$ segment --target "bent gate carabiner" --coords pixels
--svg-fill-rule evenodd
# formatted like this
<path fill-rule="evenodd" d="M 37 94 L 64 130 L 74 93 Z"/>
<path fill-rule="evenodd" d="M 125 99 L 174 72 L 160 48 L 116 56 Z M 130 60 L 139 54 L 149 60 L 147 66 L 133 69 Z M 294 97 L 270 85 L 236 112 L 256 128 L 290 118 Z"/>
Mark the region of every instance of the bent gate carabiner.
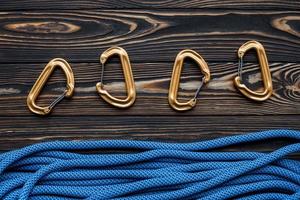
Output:
<path fill-rule="evenodd" d="M 271 96 L 273 92 L 272 79 L 265 50 L 262 44 L 256 41 L 248 41 L 240 47 L 238 51 L 239 63 L 238 76 L 234 78 L 234 83 L 235 85 L 239 90 L 242 94 L 251 99 L 257 101 L 262 101 L 266 100 Z M 255 92 L 251 90 L 245 85 L 241 82 L 242 78 L 241 73 L 242 73 L 243 61 L 243 57 L 248 50 L 250 50 L 251 49 L 255 49 L 257 53 L 258 58 L 261 70 L 262 77 L 264 88 L 265 89 L 261 92 Z"/>
<path fill-rule="evenodd" d="M 46 115 L 50 113 L 53 107 L 57 104 L 65 97 L 70 97 L 73 95 L 74 89 L 74 76 L 71 68 L 67 61 L 63 59 L 59 58 L 55 58 L 48 63 L 36 81 L 28 95 L 27 100 L 27 105 L 30 110 L 31 111 L 36 114 L 42 115 Z M 41 107 L 37 105 L 36 104 L 36 100 L 39 95 L 45 84 L 56 67 L 60 67 L 63 71 L 66 77 L 67 81 L 67 85 L 66 89 L 63 93 L 62 95 L 61 95 L 48 106 L 46 107 Z"/>
<path fill-rule="evenodd" d="M 114 106 L 121 108 L 125 108 L 129 107 L 135 102 L 136 96 L 136 92 L 135 85 L 130 62 L 129 57 L 127 53 L 123 48 L 119 47 L 112 47 L 104 51 L 100 57 L 100 61 L 102 65 L 102 69 L 101 80 L 96 84 L 96 88 L 100 96 L 108 103 Z M 117 55 L 120 57 L 121 65 L 122 65 L 125 82 L 127 92 L 127 96 L 125 99 L 121 99 L 114 97 L 108 93 L 109 92 L 104 89 L 103 78 L 104 70 L 104 66 L 106 62 L 109 57 L 114 56 L 112 55 Z"/>
<path fill-rule="evenodd" d="M 207 64 L 203 58 L 196 52 L 192 50 L 188 49 L 187 49 L 178 53 L 177 57 L 176 57 L 174 65 L 170 84 L 169 91 L 168 99 L 170 106 L 174 109 L 178 111 L 184 111 L 189 110 L 195 106 L 196 105 L 197 97 L 203 84 L 208 82 L 210 79 L 210 71 Z M 184 61 L 184 59 L 188 57 L 192 59 L 199 65 L 200 69 L 204 76 L 203 77 L 200 86 L 199 86 L 195 95 L 193 99 L 192 99 L 187 102 L 178 102 L 177 97 L 178 90 L 179 86 L 180 78 Z"/>

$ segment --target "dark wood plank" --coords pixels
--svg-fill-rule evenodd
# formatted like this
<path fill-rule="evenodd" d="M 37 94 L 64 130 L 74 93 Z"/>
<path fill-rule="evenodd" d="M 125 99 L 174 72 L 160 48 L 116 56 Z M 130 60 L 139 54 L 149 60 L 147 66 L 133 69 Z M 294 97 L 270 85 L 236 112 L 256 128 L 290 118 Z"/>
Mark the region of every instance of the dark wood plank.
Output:
<path fill-rule="evenodd" d="M 295 0 L 249 0 L 245 1 L 227 0 L 221 0 L 223 1 L 215 0 L 176 0 L 172 1 L 168 0 L 153 0 L 149 1 L 143 0 L 84 0 L 86 1 L 78 0 L 61 1 L 55 0 L 49 0 L 45 1 L 35 0 L 24 0 L 20 1 L 2 0 L 0 3 L 0 10 L 11 10 L 46 9 L 84 9 L 107 8 L 172 8 L 203 8 L 226 9 L 289 9 L 293 10 L 300 9 L 300 5 L 299 1 Z"/>
<path fill-rule="evenodd" d="M 137 89 L 137 99 L 135 104 L 129 109 L 122 110 L 112 107 L 101 99 L 96 92 L 95 87 L 100 78 L 101 70 L 100 64 L 94 63 L 84 64 L 71 64 L 75 75 L 75 94 L 71 100 L 65 100 L 54 109 L 53 116 L 88 115 L 98 115 L 102 116 L 111 115 L 176 115 L 180 116 L 185 115 L 262 115 L 266 114 L 270 115 L 279 114 L 300 114 L 300 64 L 290 63 L 291 64 L 275 63 L 270 64 L 273 79 L 274 93 L 270 99 L 262 103 L 252 101 L 241 95 L 235 88 L 232 81 L 236 74 L 237 68 L 237 64 L 233 63 L 209 63 L 212 76 L 212 80 L 203 89 L 200 93 L 197 105 L 193 110 L 182 113 L 175 112 L 170 108 L 167 98 L 173 63 L 132 63 L 133 72 Z M 0 79 L 0 116 L 12 116 L 31 115 L 26 106 L 26 99 L 29 91 L 45 65 L 33 64 L 1 64 Z M 181 79 L 181 89 L 179 94 L 182 102 L 192 98 L 199 84 L 201 73 L 199 69 L 191 62 L 187 62 L 184 68 Z M 119 96 L 123 96 L 125 92 L 122 71 L 119 64 L 110 64 L 106 66 L 104 79 L 107 90 L 113 94 Z M 40 97 L 39 105 L 47 105 L 65 89 L 65 79 L 61 72 L 57 70 L 48 82 L 45 89 Z M 262 87 L 259 68 L 256 64 L 246 63 L 243 78 L 246 84 L 254 90 L 258 90 Z"/>
<path fill-rule="evenodd" d="M 51 140 L 113 139 L 126 139 L 149 140 L 190 142 L 200 140 L 263 130 L 281 128 L 298 129 L 300 131 L 299 116 L 204 116 L 177 116 L 173 117 L 169 116 L 115 116 L 105 117 L 95 116 L 73 117 L 64 117 L 52 116 L 45 118 L 32 116 L 28 117 L 0 117 L 0 150 L 8 150 L 18 148 L 30 144 Z M 254 146 L 256 150 L 268 150 L 282 144 L 283 140 L 278 140 L 272 141 Z M 244 147 L 237 147 L 240 150 Z M 236 148 L 230 150 L 237 150 Z"/>
<path fill-rule="evenodd" d="M 99 54 L 107 48 L 116 45 L 124 47 L 128 52 L 133 62 L 173 62 L 174 58 L 179 51 L 186 48 L 191 48 L 199 52 L 207 60 L 211 62 L 236 62 L 236 52 L 240 45 L 249 40 L 256 40 L 264 43 L 270 62 L 300 62 L 300 25 L 300 13 L 296 11 L 260 11 L 222 10 L 218 11 L 192 9 L 162 10 L 124 10 L 60 11 L 61 12 L 52 11 L 4 12 L 0 13 L 0 57 L 2 63 L 21 63 L 28 62 L 32 63 L 43 62 L 54 57 L 63 57 L 73 62 L 97 62 Z M 250 60 L 255 61 L 255 57 L 250 55 Z"/>
<path fill-rule="evenodd" d="M 227 0 L 223 1 L 211 0 L 150 1 L 124 0 L 92 0 L 48 1 L 26 0 L 22 2 L 3 0 L 0 5 L 0 61 L 0 152 L 14 149 L 30 144 L 51 140 L 116 139 L 127 139 L 189 142 L 268 129 L 285 128 L 300 130 L 300 14 L 300 2 L 295 0 L 251 0 L 243 1 Z M 212 81 L 201 90 L 197 106 L 193 110 L 183 113 L 174 112 L 168 105 L 167 96 L 172 67 L 176 54 L 185 47 L 196 50 L 208 61 L 212 74 Z M 94 85 L 99 81 L 101 68 L 98 62 L 99 53 L 114 45 L 122 46 L 127 50 L 131 58 L 137 89 L 137 101 L 131 109 L 121 110 L 112 107 L 99 98 Z M 76 77 L 76 91 L 72 100 L 65 100 L 55 108 L 53 113 L 47 117 L 39 117 L 29 112 L 26 106 L 26 97 L 34 82 L 47 62 L 54 57 L 62 57 L 70 61 Z M 257 40 L 263 43 L 267 51 L 273 77 L 274 95 L 268 101 L 261 103 L 250 101 L 238 93 L 231 82 L 237 71 L 236 52 L 240 45 L 251 39 Z M 180 93 L 181 99 L 186 100 L 192 97 L 199 83 L 200 71 L 188 60 L 183 72 Z M 121 69 L 116 59 L 112 59 L 105 72 L 105 83 L 109 91 L 118 96 L 124 95 L 124 85 Z M 60 72 L 56 71 L 49 81 L 38 102 L 42 105 L 46 105 L 64 90 L 64 78 Z M 255 90 L 262 87 L 255 54 L 251 52 L 247 55 L 244 76 L 245 83 Z M 227 150 L 236 151 L 246 150 L 269 151 L 291 141 L 280 139 L 250 146 L 231 147 Z"/>

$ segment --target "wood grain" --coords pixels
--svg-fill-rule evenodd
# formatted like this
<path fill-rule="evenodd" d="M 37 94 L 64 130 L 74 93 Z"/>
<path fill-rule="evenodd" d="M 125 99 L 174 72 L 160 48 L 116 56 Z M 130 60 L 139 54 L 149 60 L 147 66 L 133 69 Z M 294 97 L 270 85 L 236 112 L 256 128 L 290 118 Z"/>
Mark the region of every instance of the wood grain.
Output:
<path fill-rule="evenodd" d="M 210 139 L 222 136 L 226 136 L 256 131 L 279 128 L 300 129 L 299 119 L 292 116 L 286 116 L 283 121 L 282 116 L 183 116 L 167 116 L 110 116 L 106 117 L 94 116 L 70 117 L 64 117 L 52 116 L 45 118 L 30 116 L 24 117 L 0 117 L 0 150 L 6 150 L 18 148 L 30 144 L 52 140 L 71 140 L 94 139 L 130 139 L 145 140 L 174 141 L 189 142 L 206 139 Z M 257 144 L 251 148 L 255 147 L 258 150 L 268 150 L 283 144 L 284 140 L 279 139 L 261 144 Z M 233 150 L 241 149 L 243 147 L 235 147 Z"/>
<path fill-rule="evenodd" d="M 137 89 L 137 99 L 135 104 L 129 109 L 121 110 L 111 106 L 102 100 L 96 92 L 95 87 L 96 83 L 100 81 L 101 69 L 100 64 L 94 63 L 71 64 L 75 75 L 75 94 L 71 100 L 65 100 L 57 106 L 52 114 L 55 116 L 76 115 L 80 116 L 85 115 L 179 115 L 249 115 L 300 114 L 300 65 L 293 63 L 288 64 L 278 63 L 272 63 L 270 66 L 273 78 L 274 92 L 273 96 L 269 100 L 262 103 L 258 103 L 250 100 L 240 94 L 235 88 L 232 81 L 236 74 L 237 68 L 237 64 L 233 63 L 209 63 L 212 79 L 203 89 L 200 93 L 196 107 L 191 111 L 180 113 L 173 111 L 168 104 L 167 98 L 172 69 L 172 63 L 132 63 L 133 72 Z M 1 111 L 0 116 L 13 116 L 30 115 L 26 105 L 26 99 L 29 91 L 42 70 L 44 66 L 35 64 L 2 64 L 0 74 L 0 107 Z M 200 83 L 201 73 L 197 66 L 191 62 L 186 62 L 181 79 L 181 87 L 179 94 L 181 100 L 186 101 L 194 96 L 195 91 Z M 117 96 L 125 96 L 124 80 L 121 68 L 118 64 L 107 64 L 104 76 L 104 82 L 108 91 Z M 57 96 L 65 90 L 65 78 L 58 69 L 48 82 L 40 98 L 39 105 L 48 105 Z M 262 87 L 259 67 L 255 64 L 251 63 L 246 63 L 244 70 L 243 77 L 245 84 L 254 90 L 260 90 Z"/>
<path fill-rule="evenodd" d="M 133 62 L 173 62 L 175 56 L 181 49 L 190 48 L 196 50 L 209 62 L 231 62 L 236 61 L 236 51 L 243 43 L 249 40 L 256 40 L 262 42 L 266 49 L 270 62 L 300 62 L 300 31 L 299 27 L 300 21 L 300 13 L 296 11 L 275 11 L 209 10 L 200 10 L 196 9 L 186 10 L 182 9 L 170 10 L 124 10 L 96 10 L 86 11 L 64 10 L 60 12 L 51 11 L 5 12 L 0 12 L 0 57 L 2 63 L 23 63 L 28 62 L 33 63 L 44 62 L 54 57 L 63 57 L 73 62 L 98 62 L 99 53 L 112 46 L 117 45 L 126 48 Z M 252 55 L 248 59 L 253 62 L 257 59 Z"/>
<path fill-rule="evenodd" d="M 192 8 L 190 9 L 199 8 L 224 9 L 288 9 L 293 10 L 300 9 L 300 5 L 299 1 L 295 0 L 249 0 L 245 1 L 227 0 L 221 0 L 223 1 L 215 0 L 174 0 L 176 1 L 168 0 L 84 0 L 86 1 L 78 0 L 70 0 L 66 1 L 50 0 L 52 1 L 47 0 L 43 1 L 37 0 L 22 0 L 22 2 L 16 1 L 6 0 L 2 0 L 0 4 L 0 10 L 17 10 L 40 9 L 69 9 L 86 9 L 105 8 L 109 8 L 113 9 L 118 8 L 138 8 L 142 9 L 153 8 Z"/>
<path fill-rule="evenodd" d="M 1 0 L 0 5 L 0 152 L 39 142 L 51 140 L 108 139 L 127 139 L 173 141 L 194 141 L 261 130 L 281 128 L 300 129 L 300 2 L 295 0 L 249 0 L 245 1 L 227 0 L 222 1 L 212 0 L 181 0 L 177 1 L 165 0 L 97 0 L 43 1 L 31 0 L 15 1 Z M 172 110 L 167 102 L 168 89 L 174 60 L 178 51 L 188 48 L 195 49 L 208 62 L 213 79 L 201 90 L 196 107 L 191 111 L 179 113 Z M 114 45 L 121 46 L 126 49 L 130 57 L 137 90 L 137 101 L 130 109 L 120 110 L 105 103 L 96 92 L 95 87 L 100 78 L 101 68 L 98 58 L 102 51 Z M 54 108 L 54 112 L 49 117 L 39 117 L 29 112 L 26 105 L 26 99 L 29 91 L 47 62 L 56 57 L 61 57 L 69 61 L 75 74 L 75 95 L 69 100 L 65 99 Z M 266 49 L 273 79 L 274 93 L 270 99 L 261 104 L 247 99 L 234 88 L 232 80 L 236 75 L 238 62 L 236 52 L 239 47 L 248 40 L 259 40 Z M 200 70 L 188 59 L 182 74 L 179 95 L 182 101 L 191 98 L 198 86 L 201 75 Z M 122 71 L 117 58 L 112 58 L 106 66 L 104 79 L 106 88 L 115 96 L 125 96 Z M 38 105 L 47 105 L 65 89 L 65 79 L 58 69 L 49 80 L 38 101 Z M 251 89 L 258 90 L 262 88 L 260 72 L 254 51 L 246 55 L 243 79 Z M 269 151 L 291 141 L 280 139 L 256 144 L 250 146 L 229 147 L 230 151 L 245 150 Z"/>

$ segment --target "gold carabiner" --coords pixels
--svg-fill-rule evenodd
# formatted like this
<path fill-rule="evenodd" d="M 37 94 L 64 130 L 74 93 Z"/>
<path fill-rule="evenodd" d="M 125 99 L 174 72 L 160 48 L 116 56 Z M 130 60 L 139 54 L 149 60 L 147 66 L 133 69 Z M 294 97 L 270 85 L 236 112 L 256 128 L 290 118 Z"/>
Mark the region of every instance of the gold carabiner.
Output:
<path fill-rule="evenodd" d="M 178 53 L 173 68 L 172 76 L 170 84 L 169 91 L 168 99 L 170 106 L 174 109 L 178 111 L 184 111 L 189 110 L 195 106 L 199 92 L 204 83 L 207 83 L 210 79 L 210 71 L 207 64 L 203 58 L 196 52 L 192 50 L 188 49 L 187 49 Z M 197 90 L 197 91 L 193 99 L 189 100 L 189 101 L 184 103 L 180 102 L 177 101 L 177 96 L 182 68 L 183 67 L 184 59 L 186 58 L 188 57 L 194 60 L 199 66 L 201 71 L 204 75 L 201 81 L 201 83 Z"/>
<path fill-rule="evenodd" d="M 27 100 L 27 105 L 30 110 L 31 111 L 36 114 L 42 115 L 46 115 L 50 113 L 53 107 L 57 104 L 65 97 L 70 97 L 73 95 L 74 89 L 74 76 L 71 68 L 67 61 L 63 59 L 59 58 L 55 58 L 48 63 L 36 81 L 28 95 Z M 66 89 L 63 93 L 62 95 L 61 95 L 48 106 L 46 107 L 42 107 L 38 106 L 35 102 L 42 89 L 50 76 L 56 67 L 61 67 L 66 77 L 67 81 L 67 85 Z"/>
<path fill-rule="evenodd" d="M 100 82 L 96 83 L 96 88 L 101 97 L 108 103 L 114 106 L 121 108 L 125 108 L 129 107 L 135 102 L 136 96 L 136 92 L 134 80 L 131 68 L 129 57 L 127 53 L 123 48 L 119 47 L 112 47 L 103 52 L 100 57 L 100 61 L 102 65 L 102 72 Z M 104 88 L 103 80 L 104 68 L 105 63 L 109 57 L 110 57 L 116 54 L 119 55 L 121 63 L 123 70 L 125 81 L 127 93 L 127 97 L 124 99 L 119 99 L 110 95 Z"/>
<path fill-rule="evenodd" d="M 238 76 L 234 78 L 234 83 L 236 87 L 237 87 L 242 94 L 251 99 L 257 101 L 262 101 L 266 100 L 272 95 L 273 89 L 272 83 L 272 79 L 265 50 L 262 44 L 256 41 L 248 41 L 239 48 L 238 53 L 239 61 Z M 264 87 L 264 91 L 260 92 L 255 92 L 251 90 L 245 85 L 241 83 L 242 79 L 242 77 L 243 57 L 248 50 L 253 49 L 253 48 L 256 50 L 261 70 L 262 78 Z"/>

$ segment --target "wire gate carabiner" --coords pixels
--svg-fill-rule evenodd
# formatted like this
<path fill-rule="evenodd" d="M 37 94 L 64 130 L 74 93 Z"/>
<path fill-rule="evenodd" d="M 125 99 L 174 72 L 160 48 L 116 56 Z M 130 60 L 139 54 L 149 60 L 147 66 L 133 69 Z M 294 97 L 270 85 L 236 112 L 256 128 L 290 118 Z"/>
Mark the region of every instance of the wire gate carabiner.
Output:
<path fill-rule="evenodd" d="M 102 54 L 100 57 L 100 61 L 102 65 L 102 71 L 100 80 L 101 81 L 96 84 L 96 88 L 100 96 L 108 103 L 114 106 L 121 108 L 126 108 L 131 106 L 135 102 L 136 96 L 136 92 L 134 80 L 131 68 L 129 57 L 127 53 L 123 48 L 119 47 L 113 47 L 108 49 L 104 52 Z M 127 97 L 125 99 L 121 99 L 114 97 L 107 92 L 104 88 L 103 80 L 105 63 L 109 57 L 113 56 L 113 55 L 117 54 L 120 58 L 121 63 L 123 70 L 123 71 L 127 93 Z"/>
<path fill-rule="evenodd" d="M 168 99 L 170 106 L 174 109 L 178 111 L 184 111 L 192 109 L 196 104 L 197 98 L 201 90 L 202 86 L 210 80 L 210 71 L 207 64 L 203 58 L 196 52 L 192 50 L 188 49 L 187 49 L 178 53 L 177 57 L 176 57 L 174 65 L 170 84 L 169 91 Z M 184 59 L 186 58 L 188 57 L 194 60 L 199 66 L 201 71 L 204 75 L 198 88 L 195 94 L 194 98 L 193 98 L 187 102 L 178 102 L 177 98 L 180 79 L 180 77 L 183 65 Z"/>
<path fill-rule="evenodd" d="M 262 44 L 256 41 L 248 41 L 239 48 L 238 53 L 239 61 L 238 72 L 238 76 L 234 78 L 234 83 L 235 85 L 239 90 L 242 94 L 251 99 L 257 101 L 263 101 L 267 99 L 271 96 L 273 91 L 272 80 L 267 58 L 264 48 Z M 249 89 L 245 84 L 241 83 L 242 81 L 243 58 L 246 52 L 251 49 L 255 49 L 257 53 L 258 58 L 261 70 L 262 77 L 264 86 L 264 90 L 261 92 L 256 92 Z"/>
<path fill-rule="evenodd" d="M 48 63 L 36 81 L 28 95 L 27 100 L 27 105 L 30 111 L 31 111 L 36 114 L 42 115 L 46 115 L 49 114 L 56 105 L 63 100 L 64 97 L 70 97 L 73 95 L 75 82 L 74 80 L 74 76 L 71 68 L 67 61 L 63 59 L 59 58 L 55 58 Z M 47 107 L 43 107 L 36 105 L 36 100 L 37 98 L 50 76 L 52 74 L 56 67 L 60 67 L 63 71 L 66 77 L 67 81 L 67 83 L 66 90 L 58 97 L 48 106 Z"/>

